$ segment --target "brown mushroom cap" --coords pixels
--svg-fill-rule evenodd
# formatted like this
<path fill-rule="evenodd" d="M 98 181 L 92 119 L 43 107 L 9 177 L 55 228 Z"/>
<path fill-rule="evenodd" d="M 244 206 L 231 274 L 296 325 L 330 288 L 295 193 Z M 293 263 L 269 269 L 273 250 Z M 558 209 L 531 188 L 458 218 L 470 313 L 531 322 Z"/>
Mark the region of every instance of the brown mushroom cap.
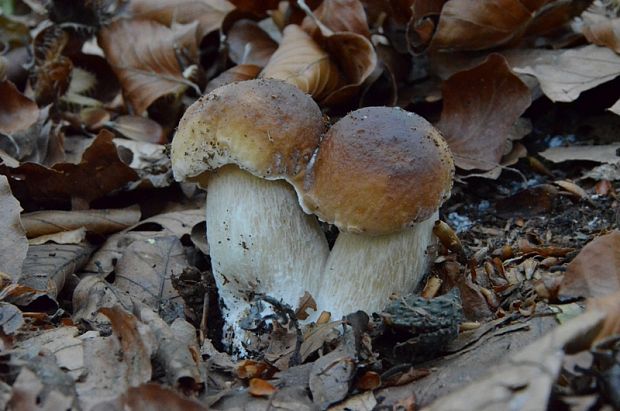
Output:
<path fill-rule="evenodd" d="M 348 114 L 332 126 L 326 134 L 305 178 L 303 198 L 304 209 L 317 215 L 322 220 L 337 225 L 341 230 L 378 235 L 396 232 L 430 217 L 449 196 L 454 172 L 453 158 L 447 144 L 437 130 L 422 117 L 398 108 L 380 107 L 366 107 Z"/>
<path fill-rule="evenodd" d="M 306 166 L 318 144 L 325 127 L 320 109 L 311 97 L 289 83 L 271 79 L 257 79 L 225 85 L 202 97 L 188 108 L 181 120 L 171 146 L 171 155 L 175 179 L 181 181 L 228 164 L 234 164 L 259 177 L 270 179 L 288 179 L 293 180 L 302 176 Z"/>

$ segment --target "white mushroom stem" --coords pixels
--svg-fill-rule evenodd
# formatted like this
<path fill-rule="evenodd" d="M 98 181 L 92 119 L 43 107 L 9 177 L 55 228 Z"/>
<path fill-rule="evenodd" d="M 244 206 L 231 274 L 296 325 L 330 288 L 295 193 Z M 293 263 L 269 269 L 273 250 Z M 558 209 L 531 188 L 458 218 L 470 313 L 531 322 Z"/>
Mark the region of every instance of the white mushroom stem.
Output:
<path fill-rule="evenodd" d="M 438 216 L 436 212 L 432 217 L 398 233 L 379 236 L 371 236 L 346 232 L 340 233 L 328 258 L 321 281 L 321 288 L 317 302 L 319 310 L 330 311 L 333 319 L 339 319 L 345 315 L 358 310 L 362 310 L 368 313 L 377 312 L 384 308 L 393 292 L 404 295 L 413 291 L 422 279 L 429 266 L 431 258 L 427 249 L 434 241 L 432 230 Z"/>
<path fill-rule="evenodd" d="M 306 215 L 299 206 L 296 194 L 290 185 L 283 181 L 272 181 L 261 179 L 234 166 L 224 166 L 209 178 L 206 211 L 207 233 L 213 272 L 220 296 L 225 306 L 223 310 L 226 323 L 224 341 L 233 342 L 229 337 L 234 337 L 235 349 L 241 349 L 238 345 L 244 333 L 239 327 L 238 321 L 246 314 L 249 307 L 248 295 L 252 292 L 265 294 L 281 300 L 295 309 L 306 290 L 316 297 L 323 268 L 329 252 L 327 242 L 316 218 Z"/>

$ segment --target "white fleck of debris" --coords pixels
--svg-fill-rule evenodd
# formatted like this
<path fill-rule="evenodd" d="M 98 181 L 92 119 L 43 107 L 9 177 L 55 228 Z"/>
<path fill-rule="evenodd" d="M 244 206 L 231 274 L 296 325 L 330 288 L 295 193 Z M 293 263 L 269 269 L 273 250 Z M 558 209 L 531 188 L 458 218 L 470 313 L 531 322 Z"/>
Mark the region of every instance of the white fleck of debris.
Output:
<path fill-rule="evenodd" d="M 478 205 L 478 207 L 477 207 L 479 211 L 484 211 L 490 208 L 490 202 L 487 200 L 482 200 Z"/>
<path fill-rule="evenodd" d="M 461 215 L 455 212 L 448 213 L 448 219 L 450 226 L 454 228 L 457 233 L 463 232 L 469 229 L 474 223 L 466 216 Z"/>
<path fill-rule="evenodd" d="M 550 138 L 548 145 L 549 148 L 558 147 L 565 145 L 568 143 L 574 142 L 576 138 L 574 134 L 569 134 L 567 135 L 556 135 Z"/>

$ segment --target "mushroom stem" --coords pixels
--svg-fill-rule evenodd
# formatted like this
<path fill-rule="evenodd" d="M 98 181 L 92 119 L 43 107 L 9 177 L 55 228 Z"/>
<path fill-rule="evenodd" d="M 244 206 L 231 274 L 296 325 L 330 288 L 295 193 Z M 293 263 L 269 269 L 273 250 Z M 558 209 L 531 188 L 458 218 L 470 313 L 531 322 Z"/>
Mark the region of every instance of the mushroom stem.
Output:
<path fill-rule="evenodd" d="M 247 313 L 253 293 L 263 293 L 280 299 L 294 309 L 306 290 L 317 297 L 322 271 L 329 252 L 328 244 L 317 220 L 301 211 L 294 189 L 284 181 L 264 180 L 229 164 L 220 169 L 209 178 L 206 211 L 207 232 L 213 273 L 224 305 L 223 310 L 225 322 L 224 344 L 235 343 L 234 349 L 242 349 L 237 343 L 241 342 L 245 333 L 238 327 L 239 320 Z"/>
<path fill-rule="evenodd" d="M 319 310 L 326 310 L 332 312 L 332 318 L 337 319 L 359 309 L 369 312 L 379 311 L 386 305 L 391 294 L 396 293 L 403 295 L 413 291 L 422 279 L 430 263 L 430 257 L 427 249 L 434 241 L 432 231 L 434 223 L 438 217 L 437 212 L 428 219 L 418 223 L 413 227 L 396 233 L 378 236 L 371 236 L 341 231 L 329 256 L 321 280 L 321 288 L 317 302 Z"/>

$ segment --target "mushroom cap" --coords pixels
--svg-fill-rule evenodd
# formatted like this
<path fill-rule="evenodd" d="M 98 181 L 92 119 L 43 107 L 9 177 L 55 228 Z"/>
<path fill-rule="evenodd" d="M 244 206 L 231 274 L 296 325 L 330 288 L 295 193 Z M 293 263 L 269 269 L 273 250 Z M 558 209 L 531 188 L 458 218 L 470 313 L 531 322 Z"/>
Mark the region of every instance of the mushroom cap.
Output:
<path fill-rule="evenodd" d="M 258 79 L 229 84 L 218 88 L 202 97 L 188 108 L 181 120 L 171 146 L 171 157 L 174 176 L 177 181 L 183 181 L 228 164 L 234 164 L 256 176 L 268 179 L 285 179 L 292 181 L 302 178 L 307 164 L 319 143 L 324 127 L 323 117 L 319 107 L 311 97 L 289 83 L 271 79 Z"/>
<path fill-rule="evenodd" d="M 447 144 L 439 132 L 428 122 L 418 115 L 398 108 L 384 107 L 366 107 L 350 113 L 334 124 L 326 134 L 306 173 L 302 197 L 304 211 L 316 214 L 321 220 L 334 224 L 344 231 L 380 235 L 397 232 L 429 218 L 449 196 L 454 172 L 453 158 Z"/>

